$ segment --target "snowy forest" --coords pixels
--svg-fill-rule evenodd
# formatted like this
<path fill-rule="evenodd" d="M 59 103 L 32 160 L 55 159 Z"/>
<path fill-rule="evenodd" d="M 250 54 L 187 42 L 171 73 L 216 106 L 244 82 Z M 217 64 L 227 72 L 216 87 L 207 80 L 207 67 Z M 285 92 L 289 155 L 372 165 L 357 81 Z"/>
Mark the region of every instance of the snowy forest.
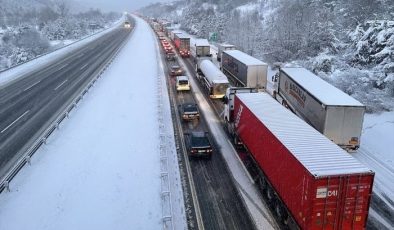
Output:
<path fill-rule="evenodd" d="M 214 32 L 218 34 L 218 42 L 226 42 L 234 44 L 241 50 L 274 66 L 292 65 L 303 66 L 365 104 L 368 112 L 380 112 L 394 109 L 394 9 L 393 0 L 240 0 L 183 0 L 170 3 L 156 3 L 143 8 L 138 12 L 150 17 L 166 19 L 180 24 L 181 29 L 203 38 L 208 38 L 209 34 Z"/>
<path fill-rule="evenodd" d="M 104 13 L 97 9 L 88 9 L 81 11 L 81 7 L 75 7 L 77 3 L 67 0 L 0 0 L 0 71 L 27 61 L 35 57 L 54 50 L 86 36 L 102 30 L 121 17 L 121 13 Z"/>

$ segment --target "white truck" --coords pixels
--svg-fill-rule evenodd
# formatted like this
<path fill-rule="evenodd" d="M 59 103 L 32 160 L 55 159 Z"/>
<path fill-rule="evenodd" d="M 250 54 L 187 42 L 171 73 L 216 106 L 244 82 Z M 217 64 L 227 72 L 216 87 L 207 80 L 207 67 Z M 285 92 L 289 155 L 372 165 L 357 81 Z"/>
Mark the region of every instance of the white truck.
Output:
<path fill-rule="evenodd" d="M 274 97 L 285 106 L 292 110 L 296 114 L 332 141 L 341 147 L 348 150 L 356 150 L 360 145 L 360 139 L 365 111 L 366 107 L 358 101 L 330 84 L 306 69 L 299 67 L 293 67 L 291 68 L 281 68 L 275 80 L 276 88 L 274 92 Z"/>
<path fill-rule="evenodd" d="M 197 71 L 197 76 L 198 80 L 202 83 L 207 90 L 210 97 L 215 99 L 218 98 L 223 98 L 225 95 L 226 91 L 229 86 L 229 82 L 226 76 L 209 60 L 204 59 L 206 60 L 200 60 L 197 65 L 198 66 Z"/>
<path fill-rule="evenodd" d="M 212 55 L 210 52 L 210 45 L 207 39 L 192 39 L 191 50 L 191 54 L 196 62 L 197 62 L 199 57 L 211 57 Z"/>
<path fill-rule="evenodd" d="M 267 81 L 267 77 L 268 65 L 265 63 L 249 55 L 238 50 L 227 50 L 222 52 L 221 70 L 228 76 L 233 86 L 240 87 L 248 87 L 260 89 L 266 89 Z"/>
<path fill-rule="evenodd" d="M 235 50 L 236 48 L 235 46 L 230 44 L 222 43 L 223 44 L 219 44 L 218 47 L 218 52 L 216 53 L 217 57 L 217 61 L 219 61 L 220 63 L 222 55 L 223 51 L 228 50 Z"/>

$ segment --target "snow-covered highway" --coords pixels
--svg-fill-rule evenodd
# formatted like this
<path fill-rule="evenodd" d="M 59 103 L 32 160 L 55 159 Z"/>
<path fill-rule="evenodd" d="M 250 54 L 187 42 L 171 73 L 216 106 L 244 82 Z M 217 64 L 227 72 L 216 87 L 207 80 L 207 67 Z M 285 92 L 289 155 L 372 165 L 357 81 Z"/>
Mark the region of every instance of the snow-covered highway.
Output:
<path fill-rule="evenodd" d="M 159 120 L 163 122 L 164 126 L 171 126 L 169 111 L 158 113 L 157 91 L 158 77 L 164 77 L 157 66 L 157 52 L 153 33 L 147 24 L 139 18 L 132 36 L 109 69 L 104 74 L 60 127 L 60 131 L 54 132 L 47 141 L 47 145 L 42 146 L 31 160 L 31 165 L 25 166 L 10 184 L 11 191 L 0 193 L 0 229 L 119 229 L 160 229 L 163 225 L 163 215 L 167 216 L 168 207 L 162 198 L 162 156 L 160 152 Z M 167 151 L 169 161 L 168 172 L 172 203 L 170 214 L 173 218 L 170 224 L 176 229 L 185 229 L 186 224 L 178 168 L 173 166 L 170 162 L 176 162 L 176 156 L 172 156 L 175 148 L 171 133 L 164 133 L 169 143 Z M 172 129 L 165 129 L 164 132 L 171 132 Z M 159 114 L 164 115 L 160 120 Z"/>

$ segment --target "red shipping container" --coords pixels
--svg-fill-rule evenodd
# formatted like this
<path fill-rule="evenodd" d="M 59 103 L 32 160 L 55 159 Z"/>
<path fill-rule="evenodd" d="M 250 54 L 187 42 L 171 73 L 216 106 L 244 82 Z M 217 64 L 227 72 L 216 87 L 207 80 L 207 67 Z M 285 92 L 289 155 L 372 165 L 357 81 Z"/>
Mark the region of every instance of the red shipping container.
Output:
<path fill-rule="evenodd" d="M 369 169 L 295 115 L 275 101 L 271 96 L 265 93 L 247 93 L 235 95 L 234 120 L 237 133 L 239 137 L 250 152 L 258 165 L 301 229 L 365 229 L 372 190 L 374 172 Z"/>

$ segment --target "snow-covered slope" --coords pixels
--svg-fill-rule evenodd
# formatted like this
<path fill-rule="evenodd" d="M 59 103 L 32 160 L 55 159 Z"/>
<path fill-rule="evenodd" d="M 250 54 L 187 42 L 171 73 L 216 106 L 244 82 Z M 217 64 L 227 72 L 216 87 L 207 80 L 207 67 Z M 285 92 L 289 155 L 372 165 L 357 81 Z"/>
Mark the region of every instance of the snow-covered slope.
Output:
<path fill-rule="evenodd" d="M 375 1 L 372 5 L 370 1 L 348 0 L 329 1 L 323 0 L 308 1 L 276 0 L 263 1 L 259 0 L 215 0 L 208 3 L 202 0 L 194 1 L 178 1 L 172 4 L 155 4 L 144 8 L 139 11 L 149 16 L 169 19 L 180 23 L 183 30 L 202 38 L 208 38 L 210 33 L 214 32 L 218 33 L 218 42 L 226 42 L 235 44 L 237 48 L 268 63 L 282 62 L 298 64 L 313 71 L 323 78 L 357 99 L 366 105 L 369 112 L 378 112 L 394 109 L 394 40 L 393 31 L 394 5 L 388 0 Z"/>

